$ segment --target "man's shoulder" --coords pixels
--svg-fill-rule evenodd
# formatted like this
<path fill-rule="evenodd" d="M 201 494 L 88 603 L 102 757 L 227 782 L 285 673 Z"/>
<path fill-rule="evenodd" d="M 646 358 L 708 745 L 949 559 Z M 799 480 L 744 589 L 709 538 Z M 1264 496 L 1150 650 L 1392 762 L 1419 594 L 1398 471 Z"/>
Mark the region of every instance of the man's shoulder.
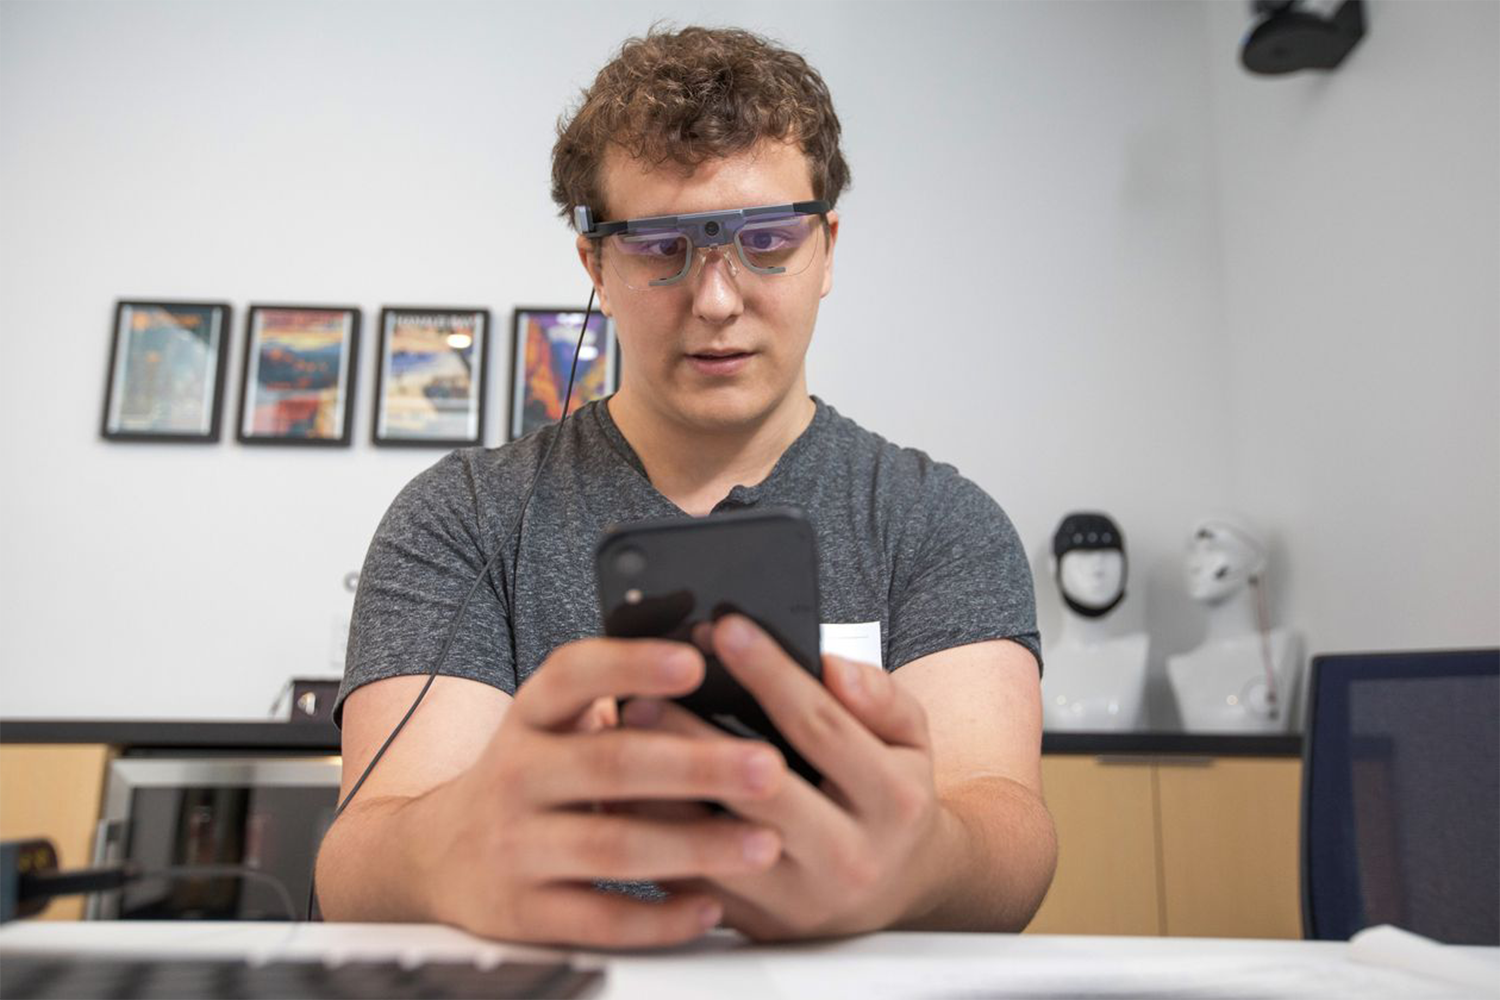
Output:
<path fill-rule="evenodd" d="M 478 480 L 494 481 L 521 475 L 528 468 L 535 470 L 535 460 L 529 454 L 536 450 L 527 438 L 498 447 L 470 446 L 450 451 L 411 478 L 396 497 L 396 504 L 426 504 L 447 499 L 471 499 Z"/>
<path fill-rule="evenodd" d="M 524 489 L 530 483 L 544 457 L 549 464 L 572 459 L 565 454 L 579 450 L 581 436 L 587 436 L 592 407 L 598 404 L 591 403 L 570 416 L 561 439 L 554 441 L 559 432 L 557 423 L 549 424 L 522 437 L 498 446 L 467 446 L 451 451 L 411 480 L 404 491 L 423 497 L 456 493 L 505 494 L 513 492 L 518 484 Z M 598 447 L 591 440 L 584 447 Z"/>
<path fill-rule="evenodd" d="M 1016 544 L 1014 526 L 998 500 L 953 464 L 936 459 L 921 448 L 899 445 L 830 408 L 826 449 L 819 461 L 831 464 L 842 463 L 844 482 L 837 488 L 856 516 L 872 516 L 878 521 L 898 528 L 896 534 L 905 544 L 949 546 L 966 538 L 988 537 Z"/>
<path fill-rule="evenodd" d="M 821 460 L 842 462 L 852 474 L 862 479 L 867 477 L 880 489 L 925 496 L 978 488 L 952 464 L 936 459 L 923 449 L 899 444 L 864 426 L 825 403 L 828 410 L 828 440 L 831 446 Z"/>

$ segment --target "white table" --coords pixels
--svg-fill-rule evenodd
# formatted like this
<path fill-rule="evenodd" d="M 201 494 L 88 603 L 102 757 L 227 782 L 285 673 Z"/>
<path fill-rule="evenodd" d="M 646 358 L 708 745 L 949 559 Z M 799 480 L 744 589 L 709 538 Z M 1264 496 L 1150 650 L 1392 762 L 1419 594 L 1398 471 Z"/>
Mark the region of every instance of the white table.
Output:
<path fill-rule="evenodd" d="M 0 962 L 9 950 L 81 950 L 142 955 L 267 958 L 395 958 L 408 963 L 461 957 L 490 963 L 509 957 L 563 954 L 607 970 L 601 998 L 747 998 L 806 997 L 872 1000 L 888 997 L 1104 997 L 1347 997 L 1361 1000 L 1471 997 L 1487 995 L 1484 986 L 1468 986 L 1373 963 L 1397 950 L 1386 941 L 1346 943 L 1205 939 L 913 933 L 887 933 L 834 942 L 756 947 L 734 934 L 719 932 L 690 946 L 659 953 L 556 952 L 498 944 L 435 925 L 103 921 L 13 923 L 0 928 Z M 1500 948 L 1454 948 L 1435 953 L 1452 968 L 1480 971 L 1492 990 L 1500 981 Z"/>

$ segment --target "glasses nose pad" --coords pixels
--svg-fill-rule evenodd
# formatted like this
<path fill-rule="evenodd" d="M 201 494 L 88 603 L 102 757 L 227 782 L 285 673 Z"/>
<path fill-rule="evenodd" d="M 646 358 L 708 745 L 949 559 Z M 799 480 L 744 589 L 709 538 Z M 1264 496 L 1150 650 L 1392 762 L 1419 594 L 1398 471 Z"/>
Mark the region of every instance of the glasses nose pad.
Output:
<path fill-rule="evenodd" d="M 736 254 L 731 244 L 721 244 L 697 248 L 701 269 L 706 271 L 710 257 L 716 257 L 724 261 L 730 278 L 738 279 L 738 268 L 735 260 Z"/>

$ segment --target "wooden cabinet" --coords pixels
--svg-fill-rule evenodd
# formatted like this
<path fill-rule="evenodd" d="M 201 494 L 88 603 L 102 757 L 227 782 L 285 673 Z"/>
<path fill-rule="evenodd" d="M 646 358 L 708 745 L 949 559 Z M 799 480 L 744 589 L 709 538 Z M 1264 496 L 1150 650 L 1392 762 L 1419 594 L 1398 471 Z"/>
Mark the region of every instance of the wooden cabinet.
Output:
<path fill-rule="evenodd" d="M 1160 762 L 1155 766 L 1162 866 L 1163 933 L 1178 936 L 1301 938 L 1299 863 L 1301 764 L 1297 759 L 1217 758 L 1197 764 Z"/>
<path fill-rule="evenodd" d="M 1028 930 L 1039 933 L 1159 935 L 1160 901 L 1156 854 L 1156 825 L 1152 763 L 1101 764 L 1098 758 L 1087 756 L 1048 756 L 1042 762 L 1045 798 L 1057 826 L 1060 862 L 1050 891 Z"/>
<path fill-rule="evenodd" d="M 1115 934 L 1289 938 L 1301 937 L 1298 842 L 1301 761 L 1294 758 L 1048 756 L 1043 759 L 1045 794 L 1059 831 L 1059 864 L 1052 888 L 1028 931 L 1042 933 Z"/>
<path fill-rule="evenodd" d="M 104 781 L 111 748 L 101 745 L 34 744 L 7 744 L 0 747 L 0 839 L 10 840 L 43 837 L 54 842 L 62 870 L 90 866 L 93 835 L 99 817 Z M 80 919 L 83 912 L 83 896 L 72 896 L 53 901 L 38 919 Z"/>

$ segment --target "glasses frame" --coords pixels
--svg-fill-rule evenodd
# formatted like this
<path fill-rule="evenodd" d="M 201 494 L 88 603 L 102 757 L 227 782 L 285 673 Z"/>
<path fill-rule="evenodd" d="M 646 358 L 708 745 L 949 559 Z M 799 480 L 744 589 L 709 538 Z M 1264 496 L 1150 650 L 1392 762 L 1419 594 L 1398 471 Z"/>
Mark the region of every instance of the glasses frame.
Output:
<path fill-rule="evenodd" d="M 667 287 L 677 284 L 690 273 L 700 250 L 734 245 L 736 258 L 750 271 L 764 275 L 784 274 L 786 269 L 779 267 L 766 268 L 755 266 L 745 255 L 739 240 L 741 230 L 760 219 L 791 216 L 823 216 L 824 224 L 832 205 L 821 199 L 786 204 L 594 223 L 590 210 L 585 205 L 575 208 L 575 223 L 580 235 L 601 242 L 607 236 L 665 230 L 677 230 L 689 240 L 695 252 L 686 254 L 682 271 L 669 278 L 652 280 L 648 287 Z"/>

